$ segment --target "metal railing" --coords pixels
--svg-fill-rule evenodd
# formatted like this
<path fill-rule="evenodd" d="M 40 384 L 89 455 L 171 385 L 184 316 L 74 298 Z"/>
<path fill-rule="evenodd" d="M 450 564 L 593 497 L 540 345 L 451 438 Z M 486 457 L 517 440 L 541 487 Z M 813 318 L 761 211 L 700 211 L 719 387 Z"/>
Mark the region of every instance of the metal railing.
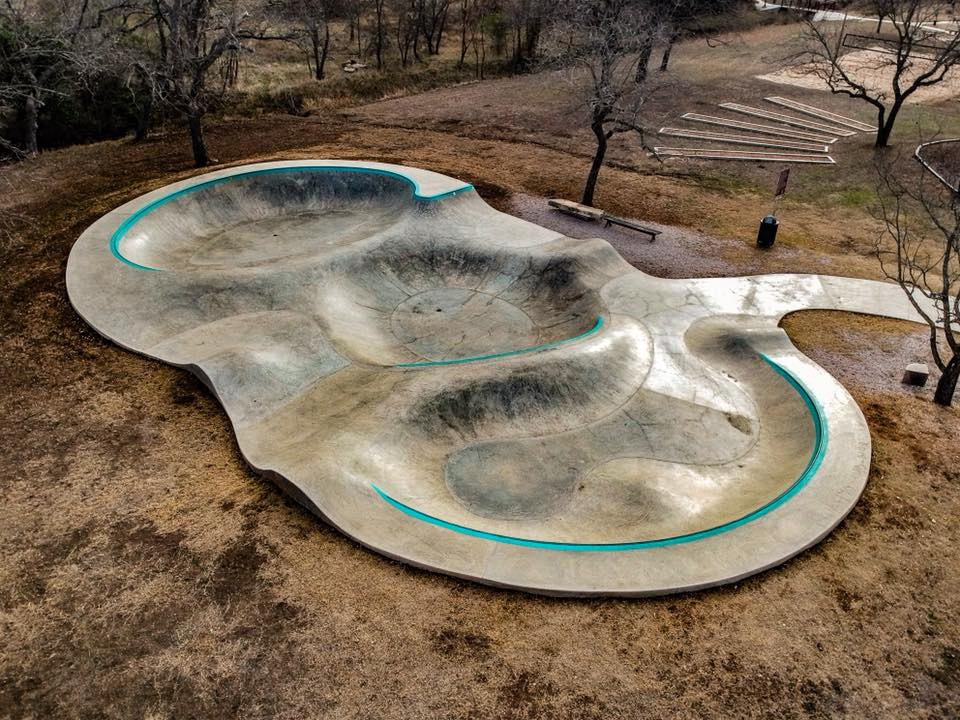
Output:
<path fill-rule="evenodd" d="M 786 9 L 808 12 L 837 11 L 848 3 L 837 0 L 777 0 L 771 3 Z"/>
<path fill-rule="evenodd" d="M 915 159 L 919 161 L 924 168 L 932 174 L 943 184 L 955 194 L 960 195 L 960 167 L 957 168 L 952 181 L 924 159 L 922 152 L 924 148 L 934 145 L 950 143 L 955 143 L 960 144 L 960 138 L 949 138 L 921 143 L 916 149 L 914 155 Z M 958 149 L 958 165 L 960 165 L 960 149 Z"/>

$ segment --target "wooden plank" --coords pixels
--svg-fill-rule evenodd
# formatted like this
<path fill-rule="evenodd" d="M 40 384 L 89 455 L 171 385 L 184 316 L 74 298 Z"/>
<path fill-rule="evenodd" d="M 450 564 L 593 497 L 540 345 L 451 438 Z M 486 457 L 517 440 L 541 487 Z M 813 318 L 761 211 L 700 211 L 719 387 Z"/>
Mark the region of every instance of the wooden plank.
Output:
<path fill-rule="evenodd" d="M 548 199 L 548 205 L 558 210 L 584 219 L 593 220 L 598 220 L 603 219 L 604 213 L 602 210 L 571 201 L 560 199 Z"/>
<path fill-rule="evenodd" d="M 630 220 L 610 215 L 606 215 L 604 221 L 608 226 L 613 224 L 625 227 L 642 233 L 648 235 L 652 242 L 662 231 L 653 229 Z"/>

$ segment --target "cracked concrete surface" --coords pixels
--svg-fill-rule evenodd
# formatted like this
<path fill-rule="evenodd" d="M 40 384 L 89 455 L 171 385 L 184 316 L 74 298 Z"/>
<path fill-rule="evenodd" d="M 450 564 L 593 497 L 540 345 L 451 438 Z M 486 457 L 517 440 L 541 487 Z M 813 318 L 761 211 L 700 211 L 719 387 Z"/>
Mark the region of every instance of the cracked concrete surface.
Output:
<path fill-rule="evenodd" d="M 576 240 L 495 211 L 465 183 L 423 170 L 375 163 L 300 161 L 237 167 L 177 183 L 127 203 L 92 225 L 74 245 L 67 267 L 68 294 L 77 312 L 102 334 L 122 346 L 198 373 L 224 405 L 247 461 L 344 533 L 376 551 L 418 566 L 498 585 L 551 594 L 660 594 L 728 583 L 778 564 L 825 537 L 851 509 L 866 484 L 871 440 L 863 416 L 842 385 L 794 348 L 777 324 L 785 314 L 804 309 L 837 309 L 914 320 L 914 311 L 896 285 L 808 274 L 666 281 L 637 272 L 603 240 Z"/>

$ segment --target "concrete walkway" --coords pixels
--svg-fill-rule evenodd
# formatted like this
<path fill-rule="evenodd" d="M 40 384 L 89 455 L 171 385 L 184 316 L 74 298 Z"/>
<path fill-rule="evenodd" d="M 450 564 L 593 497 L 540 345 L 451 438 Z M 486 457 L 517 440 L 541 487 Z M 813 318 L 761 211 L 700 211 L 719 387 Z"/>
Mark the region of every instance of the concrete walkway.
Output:
<path fill-rule="evenodd" d="M 814 13 L 814 21 L 866 22 L 871 23 L 875 28 L 878 21 L 877 17 L 862 16 L 850 14 L 844 11 L 836 11 L 822 10 Z M 934 23 L 923 23 L 922 27 L 932 32 L 953 34 L 960 30 L 960 22 L 945 20 Z M 776 3 L 763 0 L 755 0 L 755 7 L 761 11 L 785 9 L 794 9 L 794 8 Z M 883 21 L 889 23 L 889 18 Z"/>

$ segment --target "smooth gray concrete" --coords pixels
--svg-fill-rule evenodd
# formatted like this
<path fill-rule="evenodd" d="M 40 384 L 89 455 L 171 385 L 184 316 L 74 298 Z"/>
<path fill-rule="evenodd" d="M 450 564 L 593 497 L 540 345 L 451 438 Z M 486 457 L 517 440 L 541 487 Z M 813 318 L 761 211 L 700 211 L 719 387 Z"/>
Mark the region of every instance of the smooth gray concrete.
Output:
<path fill-rule="evenodd" d="M 683 280 L 660 280 L 633 269 L 603 240 L 574 240 L 495 211 L 463 182 L 417 169 L 371 163 L 300 161 L 231 168 L 168 186 L 124 205 L 88 228 L 68 258 L 67 285 L 73 307 L 99 332 L 127 348 L 191 370 L 203 378 L 227 410 L 246 460 L 327 521 L 371 549 L 415 565 L 492 584 L 551 594 L 656 594 L 695 589 L 737 580 L 784 561 L 824 537 L 849 512 L 863 489 L 869 468 L 870 437 L 859 409 L 839 383 L 793 347 L 777 325 L 783 315 L 806 308 L 838 309 L 914 319 L 913 309 L 895 285 L 809 275 Z"/>

